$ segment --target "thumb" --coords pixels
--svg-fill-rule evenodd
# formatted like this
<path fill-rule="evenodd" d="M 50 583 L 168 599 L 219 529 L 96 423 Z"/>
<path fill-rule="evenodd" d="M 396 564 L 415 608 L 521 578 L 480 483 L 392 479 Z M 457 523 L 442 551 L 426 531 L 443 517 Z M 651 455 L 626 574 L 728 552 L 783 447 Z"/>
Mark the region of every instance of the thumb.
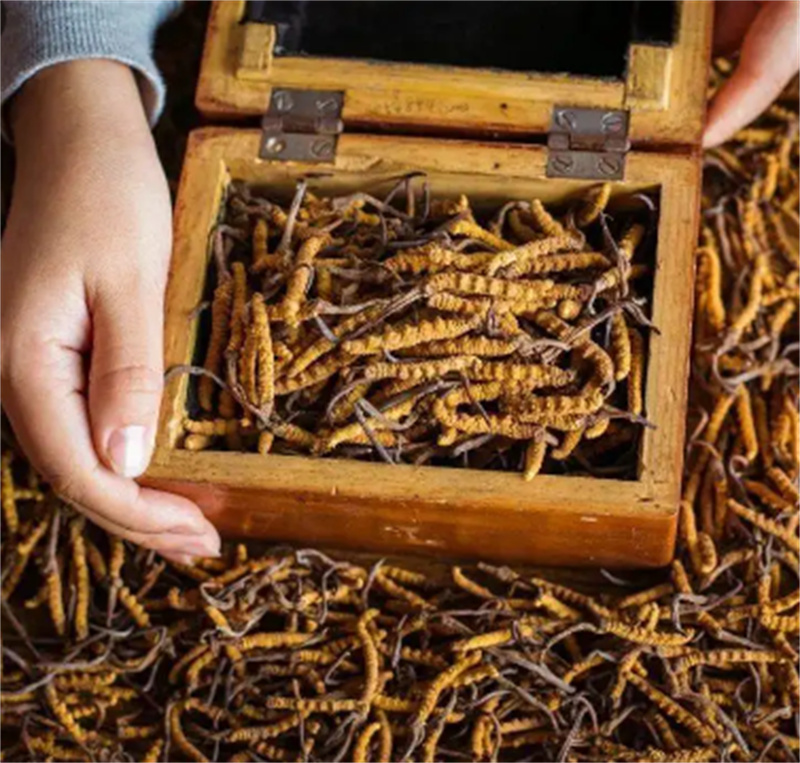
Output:
<path fill-rule="evenodd" d="M 798 70 L 798 2 L 765 2 L 748 30 L 742 46 L 740 60 L 731 78 L 723 85 L 711 106 L 703 139 L 704 148 L 719 145 L 766 110 Z"/>
<path fill-rule="evenodd" d="M 139 282 L 104 291 L 93 306 L 93 345 L 89 378 L 89 413 L 94 445 L 99 457 L 118 475 L 135 479 L 145 471 L 152 454 L 163 384 L 162 338 L 163 291 L 155 285 L 147 285 Z"/>

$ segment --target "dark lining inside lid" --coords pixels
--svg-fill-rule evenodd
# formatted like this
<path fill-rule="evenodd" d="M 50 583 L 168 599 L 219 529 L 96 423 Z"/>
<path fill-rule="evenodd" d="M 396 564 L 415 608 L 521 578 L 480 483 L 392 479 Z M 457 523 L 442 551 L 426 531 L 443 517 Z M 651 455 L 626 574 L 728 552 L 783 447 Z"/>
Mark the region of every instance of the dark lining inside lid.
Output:
<path fill-rule="evenodd" d="M 673 43 L 677 24 L 679 3 L 664 0 L 605 2 L 573 1 L 461 2 L 382 0 L 342 0 L 337 2 L 300 0 L 251 0 L 246 3 L 245 21 L 276 24 L 278 33 L 275 53 L 279 56 L 311 56 L 459 66 L 524 72 L 563 73 L 587 76 L 622 79 L 625 75 L 627 50 L 630 42 Z"/>

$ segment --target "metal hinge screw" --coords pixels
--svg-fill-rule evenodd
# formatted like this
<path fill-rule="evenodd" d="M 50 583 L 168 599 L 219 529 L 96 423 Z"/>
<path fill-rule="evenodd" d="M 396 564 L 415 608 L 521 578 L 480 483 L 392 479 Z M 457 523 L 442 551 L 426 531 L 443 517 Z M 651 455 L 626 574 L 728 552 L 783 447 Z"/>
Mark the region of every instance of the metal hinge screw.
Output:
<path fill-rule="evenodd" d="M 264 150 L 269 153 L 276 155 L 282 153 L 286 147 L 286 142 L 276 137 L 270 137 L 265 141 Z"/>
<path fill-rule="evenodd" d="M 573 160 L 564 155 L 556 155 L 552 160 L 551 165 L 557 170 L 566 174 L 570 172 L 574 164 Z"/>
<path fill-rule="evenodd" d="M 281 90 L 274 93 L 272 97 L 272 104 L 278 112 L 288 112 L 293 108 L 294 104 L 291 94 L 286 91 Z"/>
<path fill-rule="evenodd" d="M 311 145 L 311 152 L 316 158 L 325 159 L 332 157 L 334 152 L 334 140 L 331 138 L 320 138 Z"/>
<path fill-rule="evenodd" d="M 603 174 L 607 176 L 615 175 L 620 172 L 621 166 L 620 161 L 611 157 L 606 156 L 599 159 L 598 164 L 598 170 Z"/>
<path fill-rule="evenodd" d="M 624 132 L 627 123 L 621 114 L 614 112 L 608 112 L 602 119 L 602 130 L 607 133 L 618 134 Z"/>
<path fill-rule="evenodd" d="M 558 125 L 566 130 L 572 130 L 576 129 L 577 123 L 575 116 L 571 111 L 565 110 L 557 111 L 556 118 L 556 122 Z"/>
<path fill-rule="evenodd" d="M 315 104 L 318 111 L 323 114 L 335 112 L 339 109 L 339 104 L 336 99 L 332 98 L 318 99 Z"/>

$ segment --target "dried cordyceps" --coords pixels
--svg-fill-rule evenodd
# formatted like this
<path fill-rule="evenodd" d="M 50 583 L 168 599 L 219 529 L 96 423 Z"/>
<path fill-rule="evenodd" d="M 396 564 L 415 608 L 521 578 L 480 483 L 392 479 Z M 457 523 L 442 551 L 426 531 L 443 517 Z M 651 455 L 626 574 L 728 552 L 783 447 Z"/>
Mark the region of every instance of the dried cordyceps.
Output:
<path fill-rule="evenodd" d="M 309 550 L 266 551 L 230 546 L 221 560 L 203 560 L 195 567 L 159 563 L 150 552 L 130 549 L 51 502 L 27 504 L 20 509 L 21 539 L 41 525 L 49 543 L 28 543 L 32 563 L 24 587 L 35 590 L 47 576 L 48 561 L 79 552 L 78 536 L 103 558 L 102 574 L 88 585 L 89 638 L 76 639 L 78 613 L 68 580 L 62 579 L 66 643 L 50 637 L 59 625 L 38 621 L 35 631 L 26 629 L 21 587 L 2 603 L 10 623 L 4 631 L 1 705 L 4 754 L 14 759 L 253 760 L 349 760 L 574 759 L 672 760 L 668 749 L 691 760 L 742 759 L 785 760 L 798 741 L 790 721 L 800 702 L 796 662 L 789 639 L 799 633 L 797 571 L 737 584 L 734 571 L 745 581 L 755 551 L 727 553 L 717 563 L 722 572 L 712 581 L 695 578 L 677 561 L 672 578 L 639 592 L 607 587 L 600 597 L 528 573 L 486 565 L 452 569 L 452 580 L 435 566 L 425 573 L 377 561 L 370 569 Z M 19 547 L 3 548 L 4 570 L 15 567 Z M 778 535 L 764 549 L 776 556 L 787 539 Z M 793 493 L 774 470 L 771 482 L 785 493 Z M 715 681 L 733 682 L 730 692 L 720 691 Z M 113 591 L 121 606 L 109 608 Z"/>
<path fill-rule="evenodd" d="M 81 520 L 42 489 L 24 459 L 4 449 L 3 496 L 13 486 L 17 510 L 3 509 L 1 729 L 4 760 L 232 760 L 355 760 L 792 761 L 800 748 L 796 719 L 800 709 L 798 543 L 797 327 L 786 321 L 774 335 L 772 317 L 785 304 L 768 296 L 795 284 L 797 237 L 787 232 L 788 244 L 770 236 L 772 214 L 791 232 L 797 203 L 797 98 L 775 109 L 725 147 L 708 154 L 705 218 L 720 254 L 720 298 L 728 309 L 721 325 L 707 321 L 707 303 L 699 299 L 693 390 L 701 425 L 691 427 L 685 498 L 682 505 L 679 558 L 669 572 L 632 576 L 607 573 L 603 586 L 584 591 L 519 570 L 488 566 L 414 568 L 330 558 L 318 551 L 229 546 L 221 559 L 168 565 Z M 470 350 L 452 348 L 460 339 L 429 343 L 413 362 L 459 355 L 482 358 L 514 356 L 522 346 L 505 337 L 469 336 Z M 725 346 L 751 292 L 747 264 L 760 247 L 767 251 L 770 275 L 763 279 L 761 306 L 735 346 Z M 506 216 L 538 235 L 551 223 L 523 203 Z M 282 421 L 282 436 L 311 449 L 319 435 Z M 252 410 L 226 415 L 246 437 L 259 437 Z M 455 385 L 436 392 L 468 402 L 467 385 Z M 452 215 L 469 209 L 464 201 L 430 207 Z M 479 399 L 497 378 L 469 382 Z M 744 405 L 744 387 L 750 400 L 757 454 Z M 737 199 L 758 201 L 740 221 Z M 559 448 L 577 447 L 569 431 L 559 436 Z M 760 212 L 767 221 L 765 238 L 751 220 Z M 515 243 L 516 227 L 492 232 Z M 87 595 L 88 638 L 80 624 Z M 264 274 L 281 266 L 278 259 L 266 261 Z M 287 224 L 273 211 L 269 225 Z M 513 363 L 542 363 L 521 355 Z M 242 343 L 251 317 L 245 309 Z"/>
<path fill-rule="evenodd" d="M 633 298 L 631 273 L 647 274 L 654 256 L 652 200 L 639 198 L 612 219 L 605 211 L 611 202 L 612 185 L 592 186 L 559 206 L 546 209 L 540 200 L 510 202 L 484 227 L 467 199 L 418 201 L 429 194 L 425 178 L 404 177 L 384 201 L 361 193 L 326 199 L 309 192 L 310 179 L 301 181 L 288 210 L 239 183 L 230 185 L 222 222 L 213 234 L 215 272 L 209 325 L 201 330 L 206 374 L 197 380 L 185 426 L 184 448 L 191 450 L 226 448 L 279 454 L 306 453 L 419 464 L 450 465 L 522 471 L 528 479 L 540 471 L 636 477 L 645 365 L 646 291 Z M 450 416 L 436 415 L 436 403 L 455 388 L 467 394 L 464 409 Z M 623 447 L 587 448 L 585 442 L 604 439 L 612 417 L 617 429 L 631 432 Z M 475 382 L 508 382 L 502 395 L 477 400 L 471 392 Z M 554 452 L 554 431 L 574 433 Z M 397 416 L 395 402 L 414 401 Z M 624 414 L 628 389 L 633 417 Z M 215 394 L 215 378 L 224 380 L 224 388 Z"/>

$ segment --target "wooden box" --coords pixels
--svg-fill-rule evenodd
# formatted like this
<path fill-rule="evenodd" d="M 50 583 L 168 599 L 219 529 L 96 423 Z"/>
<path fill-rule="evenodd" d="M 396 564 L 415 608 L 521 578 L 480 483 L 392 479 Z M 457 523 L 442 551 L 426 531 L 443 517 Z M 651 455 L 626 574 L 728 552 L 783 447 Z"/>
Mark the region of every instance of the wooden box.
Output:
<path fill-rule="evenodd" d="M 196 307 L 204 294 L 209 256 L 209 234 L 216 221 L 226 184 L 235 178 L 284 192 L 301 176 L 318 173 L 311 186 L 317 193 L 373 190 L 409 171 L 425 171 L 435 194 L 462 194 L 499 204 L 509 199 L 538 197 L 553 202 L 597 182 L 595 145 L 576 163 L 589 162 L 589 178 L 554 163 L 564 150 L 572 158 L 574 146 L 554 136 L 554 106 L 621 111 L 629 121 L 630 150 L 615 144 L 614 195 L 653 190 L 661 198 L 651 319 L 661 330 L 650 338 L 644 407 L 658 428 L 643 433 L 638 480 L 626 480 L 543 475 L 526 484 L 517 474 L 276 455 L 183 451 L 179 447 L 189 382 L 186 376 L 171 377 L 166 386 L 155 456 L 144 482 L 194 499 L 225 534 L 385 552 L 411 552 L 558 565 L 650 567 L 669 563 L 673 550 L 678 510 L 691 327 L 693 265 L 700 187 L 698 148 L 703 122 L 711 8 L 707 2 L 675 3 L 672 44 L 631 43 L 624 77 L 613 80 L 456 67 L 275 54 L 276 28 L 268 24 L 242 23 L 245 3 L 230 1 L 213 5 L 197 97 L 198 107 L 216 118 L 265 115 L 279 92 L 320 89 L 343 92 L 342 135 L 323 135 L 325 149 L 302 160 L 270 159 L 269 128 L 207 127 L 191 135 L 176 206 L 174 247 L 166 305 L 166 367 L 192 362 L 197 331 Z M 385 134 L 350 131 L 352 126 L 376 128 Z M 301 151 L 308 153 L 308 136 L 300 136 Z M 278 143 L 279 154 L 297 147 Z"/>

